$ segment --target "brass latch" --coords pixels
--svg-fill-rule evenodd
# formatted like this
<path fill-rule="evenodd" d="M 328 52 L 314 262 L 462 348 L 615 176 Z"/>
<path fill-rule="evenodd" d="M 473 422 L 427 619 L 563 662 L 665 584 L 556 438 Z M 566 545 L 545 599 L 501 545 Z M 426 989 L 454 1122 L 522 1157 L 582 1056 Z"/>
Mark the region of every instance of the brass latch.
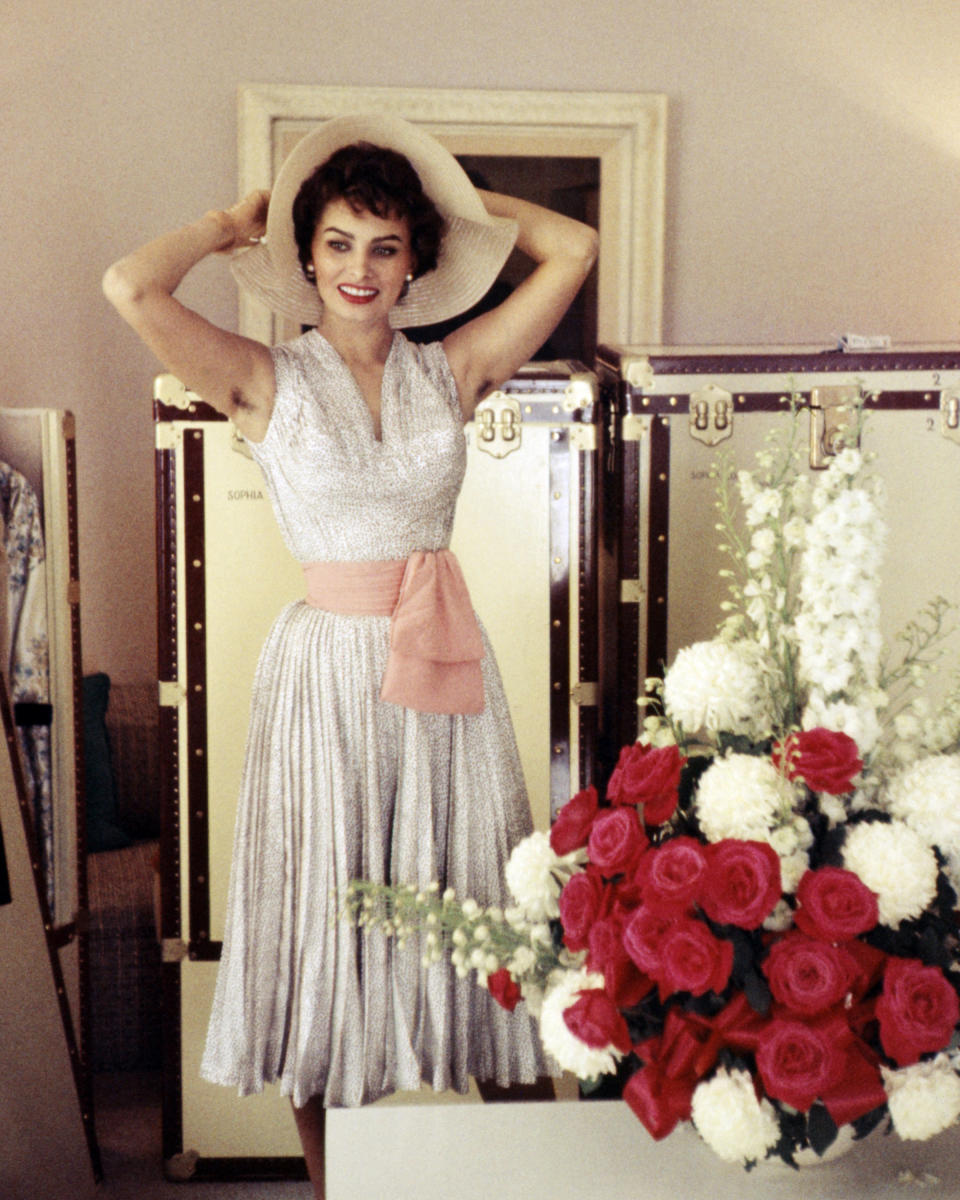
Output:
<path fill-rule="evenodd" d="M 177 681 L 166 681 L 160 680 L 158 684 L 158 701 L 160 707 L 178 707 L 186 700 L 186 688 Z"/>
<path fill-rule="evenodd" d="M 599 702 L 599 684 L 595 682 L 577 682 L 571 689 L 571 699 L 574 704 L 585 707 L 596 706 Z"/>
<path fill-rule="evenodd" d="M 623 442 L 641 441 L 649 434 L 651 425 L 651 417 L 628 413 L 623 416 L 621 424 L 621 438 Z M 611 416 L 611 439 L 616 434 L 613 425 L 613 420 Z"/>
<path fill-rule="evenodd" d="M 733 398 L 731 393 L 711 382 L 690 395 L 689 426 L 691 437 L 709 446 L 713 446 L 732 436 L 733 428 Z"/>
<path fill-rule="evenodd" d="M 943 390 L 940 395 L 941 433 L 945 438 L 960 443 L 960 387 Z"/>
<path fill-rule="evenodd" d="M 859 447 L 858 413 L 863 401 L 863 392 L 859 385 L 836 385 L 816 387 L 811 390 L 810 465 L 811 469 L 825 469 L 830 459 L 846 449 Z"/>
<path fill-rule="evenodd" d="M 176 938 L 164 938 L 161 942 L 161 954 L 162 962 L 167 963 L 174 963 L 183 961 L 188 957 L 189 953 L 188 947 L 182 939 Z"/>
<path fill-rule="evenodd" d="M 520 448 L 522 420 L 519 402 L 503 392 L 495 391 L 479 404 L 475 413 L 476 447 L 496 458 L 502 458 Z"/>
<path fill-rule="evenodd" d="M 596 425 L 579 423 L 575 423 L 570 426 L 569 438 L 571 447 L 582 452 L 594 452 L 597 448 L 598 441 Z"/>

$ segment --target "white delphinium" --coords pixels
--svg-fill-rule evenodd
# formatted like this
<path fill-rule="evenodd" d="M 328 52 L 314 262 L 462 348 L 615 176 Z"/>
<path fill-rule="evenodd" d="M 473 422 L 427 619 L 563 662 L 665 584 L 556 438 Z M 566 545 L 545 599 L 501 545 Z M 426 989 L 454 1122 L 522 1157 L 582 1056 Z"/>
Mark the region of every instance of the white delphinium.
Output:
<path fill-rule="evenodd" d="M 715 640 L 695 643 L 679 651 L 663 681 L 663 703 L 667 717 L 690 735 L 702 730 L 714 734 L 721 732 L 745 734 L 760 733 L 769 727 L 770 709 L 762 658 L 757 648 L 749 643 Z"/>
<path fill-rule="evenodd" d="M 880 738 L 880 723 L 877 713 L 887 702 L 880 686 L 882 643 L 877 579 L 886 533 L 880 512 L 878 492 L 859 483 L 863 462 L 858 450 L 846 449 L 836 456 L 812 489 L 812 515 L 807 528 L 800 569 L 799 608 L 795 623 L 798 679 L 808 698 L 802 721 L 805 729 L 821 725 L 851 735 L 864 755 L 871 753 Z"/>
<path fill-rule="evenodd" d="M 914 696 L 896 716 L 893 721 L 892 758 L 906 764 L 926 754 L 936 754 L 955 748 L 960 741 L 960 687 L 955 686 L 934 707 L 926 695 Z"/>
<path fill-rule="evenodd" d="M 747 1071 L 721 1067 L 713 1077 L 697 1085 L 692 1098 L 692 1120 L 700 1136 L 720 1158 L 732 1163 L 747 1163 L 763 1160 L 780 1139 L 780 1130 L 775 1109 L 767 1099 L 758 1099 L 752 1077 Z"/>
<path fill-rule="evenodd" d="M 895 817 L 905 822 L 929 845 L 939 847 L 947 857 L 949 874 L 955 887 L 960 886 L 960 755 L 939 754 L 923 758 L 904 768 L 890 779 L 887 789 L 879 797 L 881 805 Z"/>
<path fill-rule="evenodd" d="M 960 1116 L 960 1080 L 948 1056 L 941 1052 L 934 1059 L 899 1069 L 881 1068 L 891 1118 L 898 1136 L 908 1140 L 926 1140 L 954 1124 Z"/>
<path fill-rule="evenodd" d="M 881 923 L 896 929 L 903 920 L 919 917 L 936 896 L 938 863 L 933 851 L 917 833 L 902 821 L 894 820 L 889 823 L 865 823 L 854 825 L 848 829 L 843 847 L 843 865 L 856 874 L 867 887 L 877 895 Z"/>
<path fill-rule="evenodd" d="M 727 838 L 768 841 L 773 831 L 794 820 L 793 807 L 797 793 L 794 785 L 767 759 L 749 755 L 732 754 L 718 759 L 701 776 L 694 801 L 696 813 L 701 829 L 711 843 Z"/>
<path fill-rule="evenodd" d="M 564 973 L 546 989 L 542 1002 L 539 1018 L 540 1035 L 544 1048 L 562 1069 L 570 1071 L 581 1080 L 595 1079 L 600 1075 L 614 1073 L 622 1053 L 612 1045 L 602 1048 L 593 1048 L 578 1039 L 567 1026 L 562 1014 L 577 1001 L 580 991 L 586 989 L 603 989 L 605 978 L 600 974 L 583 969 Z"/>
<path fill-rule="evenodd" d="M 584 855 L 579 850 L 563 856 L 556 855 L 550 845 L 549 834 L 538 830 L 519 843 L 512 852 L 505 868 L 505 881 L 519 908 L 531 922 L 543 921 L 559 917 L 558 899 L 563 886 L 577 868 Z"/>

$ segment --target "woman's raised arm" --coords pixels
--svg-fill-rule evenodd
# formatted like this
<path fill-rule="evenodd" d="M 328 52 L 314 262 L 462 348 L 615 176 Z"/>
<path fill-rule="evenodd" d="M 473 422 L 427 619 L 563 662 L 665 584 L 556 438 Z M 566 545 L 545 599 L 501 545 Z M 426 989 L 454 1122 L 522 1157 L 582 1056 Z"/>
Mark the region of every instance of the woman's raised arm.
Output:
<path fill-rule="evenodd" d="M 112 265 L 104 275 L 103 290 L 108 299 L 165 366 L 208 403 L 234 420 L 243 434 L 256 442 L 264 437 L 272 409 L 275 383 L 271 354 L 263 344 L 219 328 L 175 299 L 173 293 L 191 268 L 212 252 L 229 252 L 263 234 L 269 193 L 256 191 L 226 211 L 212 211 L 191 224 L 153 240 Z"/>
<path fill-rule="evenodd" d="M 502 304 L 454 331 L 444 341 L 444 347 L 458 385 L 465 420 L 470 418 L 477 403 L 491 390 L 509 378 L 546 342 L 580 289 L 596 258 L 599 237 L 594 229 L 575 220 L 520 199 L 483 191 L 479 192 L 490 214 L 514 218 L 520 226 L 516 245 L 538 265 Z"/>

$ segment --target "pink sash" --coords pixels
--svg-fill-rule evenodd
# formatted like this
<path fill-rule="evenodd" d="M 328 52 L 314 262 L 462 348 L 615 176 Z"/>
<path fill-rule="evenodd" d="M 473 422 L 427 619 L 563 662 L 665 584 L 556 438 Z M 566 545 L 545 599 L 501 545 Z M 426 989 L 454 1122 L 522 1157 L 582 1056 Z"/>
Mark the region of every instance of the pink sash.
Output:
<path fill-rule="evenodd" d="M 323 562 L 304 565 L 308 605 L 350 615 L 391 615 L 390 650 L 381 686 L 381 699 L 421 712 L 457 714 L 480 713 L 484 705 L 480 660 L 484 653 L 481 636 L 458 561 L 451 551 L 415 552 L 406 560 L 382 562 Z"/>

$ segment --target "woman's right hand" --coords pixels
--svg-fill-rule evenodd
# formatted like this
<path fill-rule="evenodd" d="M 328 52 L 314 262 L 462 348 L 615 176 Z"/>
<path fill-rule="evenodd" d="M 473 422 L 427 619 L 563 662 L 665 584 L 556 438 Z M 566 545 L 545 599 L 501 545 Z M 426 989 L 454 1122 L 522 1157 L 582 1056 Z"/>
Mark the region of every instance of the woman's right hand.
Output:
<path fill-rule="evenodd" d="M 226 210 L 213 211 L 212 215 L 219 221 L 224 231 L 225 242 L 218 247 L 218 252 L 225 253 L 247 246 L 258 240 L 264 235 L 270 196 L 270 190 L 260 189 L 252 192 Z"/>

